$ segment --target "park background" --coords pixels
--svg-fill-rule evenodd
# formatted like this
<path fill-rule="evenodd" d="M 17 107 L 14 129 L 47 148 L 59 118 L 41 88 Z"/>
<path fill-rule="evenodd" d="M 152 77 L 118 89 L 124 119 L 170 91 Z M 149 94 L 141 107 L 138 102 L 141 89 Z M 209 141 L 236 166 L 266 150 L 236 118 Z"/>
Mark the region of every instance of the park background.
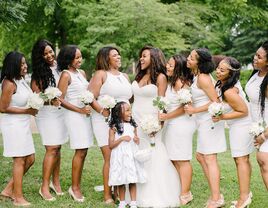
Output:
<path fill-rule="evenodd" d="M 163 50 L 167 58 L 177 53 L 187 54 L 191 49 L 199 47 L 207 47 L 213 55 L 229 55 L 238 59 L 243 65 L 243 70 L 241 74 L 241 82 L 243 87 L 252 71 L 246 70 L 252 68 L 251 63 L 255 52 L 261 43 L 268 39 L 268 0 L 145 0 L 0 0 L 0 69 L 5 55 L 12 50 L 17 50 L 24 53 L 29 64 L 29 72 L 31 72 L 31 50 L 35 41 L 40 38 L 46 38 L 56 46 L 56 53 L 64 44 L 77 44 L 81 49 L 84 60 L 82 67 L 87 73 L 89 79 L 94 72 L 96 53 L 103 46 L 110 45 L 118 47 L 122 56 L 122 65 L 121 70 L 129 74 L 132 80 L 135 66 L 137 62 L 139 50 L 146 44 L 150 44 Z M 50 203 L 43 201 L 38 194 L 41 181 L 42 162 L 44 150 L 40 140 L 39 134 L 34 134 L 36 149 L 36 163 L 24 179 L 24 190 L 26 198 L 32 202 L 34 207 L 107 207 L 102 202 L 102 192 L 94 192 L 94 186 L 102 184 L 101 170 L 102 166 L 102 158 L 99 148 L 95 146 L 89 150 L 84 169 L 82 183 L 82 189 L 87 199 L 85 204 L 78 204 L 72 201 L 68 194 L 54 202 Z M 235 165 L 229 151 L 219 155 L 220 166 L 222 171 L 221 186 L 228 208 L 231 202 L 239 196 Z M 268 208 L 267 192 L 264 187 L 254 153 L 251 158 L 253 168 L 251 187 L 254 196 L 251 208 Z M 195 199 L 188 207 L 196 208 L 203 207 L 209 193 L 207 184 L 200 167 L 195 159 L 193 159 L 194 172 L 192 189 Z M 71 160 L 73 153 L 66 144 L 62 149 L 62 188 L 66 191 L 71 183 Z M 4 186 L 11 176 L 12 160 L 3 157 L 2 139 L 0 137 L 0 191 Z M 0 198 L 0 207 L 13 207 L 11 201 Z"/>

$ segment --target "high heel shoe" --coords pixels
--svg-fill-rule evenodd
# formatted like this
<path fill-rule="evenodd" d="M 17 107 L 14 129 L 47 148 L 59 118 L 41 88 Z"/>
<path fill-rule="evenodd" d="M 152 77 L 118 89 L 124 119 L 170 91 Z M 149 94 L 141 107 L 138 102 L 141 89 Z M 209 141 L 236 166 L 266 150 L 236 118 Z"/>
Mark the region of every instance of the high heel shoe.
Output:
<path fill-rule="evenodd" d="M 224 198 L 222 194 L 220 194 L 220 199 L 219 199 L 216 201 L 209 199 L 206 204 L 205 208 L 208 208 L 209 206 L 213 206 L 213 208 L 220 208 L 225 206 L 225 203 Z"/>
<path fill-rule="evenodd" d="M 56 190 L 54 185 L 52 181 L 51 180 L 49 186 L 52 191 L 54 191 L 57 196 L 63 196 L 64 194 L 64 192 L 57 192 L 57 190 Z"/>
<path fill-rule="evenodd" d="M 39 190 L 39 194 L 42 198 L 43 199 L 46 201 L 55 201 L 56 199 L 56 198 L 52 196 L 51 198 L 45 198 L 41 190 L 41 187 Z"/>
<path fill-rule="evenodd" d="M 82 203 L 84 202 L 85 198 L 83 195 L 82 198 L 80 198 L 76 197 L 72 189 L 72 188 L 71 186 L 68 190 L 68 192 L 73 199 L 74 201 Z"/>
<path fill-rule="evenodd" d="M 181 205 L 185 205 L 189 203 L 193 200 L 193 196 L 190 190 L 188 193 L 189 194 L 183 195 L 181 195 L 180 198 L 180 203 Z"/>
<path fill-rule="evenodd" d="M 236 205 L 237 204 L 237 200 L 233 200 L 235 201 L 231 201 L 232 206 L 233 205 Z M 253 197 L 253 194 L 250 190 L 249 195 L 249 196 L 252 200 Z"/>
<path fill-rule="evenodd" d="M 252 199 L 251 199 L 253 196 L 251 192 L 250 192 L 247 199 L 245 200 L 241 206 L 237 207 L 236 205 L 237 205 L 237 201 L 235 201 L 236 203 L 230 206 L 230 208 L 248 208 L 252 201 Z"/>

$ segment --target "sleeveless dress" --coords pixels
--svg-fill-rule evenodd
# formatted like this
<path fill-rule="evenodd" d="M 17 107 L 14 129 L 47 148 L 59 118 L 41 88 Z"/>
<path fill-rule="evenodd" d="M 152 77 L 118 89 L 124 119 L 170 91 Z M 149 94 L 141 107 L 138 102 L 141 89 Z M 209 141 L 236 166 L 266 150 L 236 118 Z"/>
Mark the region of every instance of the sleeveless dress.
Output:
<path fill-rule="evenodd" d="M 239 157 L 247 155 L 253 152 L 254 151 L 253 138 L 250 136 L 249 131 L 251 124 L 252 120 L 250 115 L 247 116 L 242 118 L 239 118 L 227 120 L 226 121 L 226 122 L 229 127 L 229 135 L 230 145 L 232 157 Z M 234 88 L 235 86 L 239 91 L 239 95 L 244 101 L 247 105 L 249 108 L 248 102 L 246 99 L 245 93 L 244 92 L 239 81 L 235 84 Z M 225 113 L 228 113 L 233 111 L 233 110 L 229 104 L 225 102 L 224 101 L 224 105 Z"/>
<path fill-rule="evenodd" d="M 70 148 L 73 149 L 83 149 L 88 148 L 93 145 L 93 137 L 91 123 L 91 119 L 87 115 L 76 112 L 66 109 L 65 108 L 64 114 L 64 118 L 65 124 L 68 130 L 70 141 Z M 78 69 L 75 73 L 65 70 L 64 71 L 70 74 L 71 80 L 66 92 L 65 99 L 70 103 L 80 108 L 84 106 L 84 105 L 79 99 L 80 94 L 85 91 L 86 91 L 88 86 L 88 82 L 85 78 L 80 72 Z"/>
<path fill-rule="evenodd" d="M 193 117 L 186 114 L 177 117 L 166 121 L 164 131 L 164 142 L 170 159 L 175 161 L 180 160 L 192 160 L 192 142 L 193 134 L 196 128 L 195 121 Z M 165 97 L 169 100 L 170 104 L 167 111 L 171 112 L 182 106 L 178 101 L 177 96 L 177 92 L 168 84 Z"/>
<path fill-rule="evenodd" d="M 129 100 L 132 96 L 132 94 L 131 85 L 126 77 L 121 73 L 121 71 L 119 75 L 113 75 L 112 73 L 108 72 L 106 74 L 107 76 L 105 81 L 101 87 L 98 99 L 104 95 L 108 95 L 112 97 L 118 102 L 118 101 L 122 101 L 129 102 Z M 92 112 L 92 117 L 93 131 L 99 147 L 108 146 L 109 130 L 108 124 L 105 121 L 105 117 L 95 111 Z"/>
<path fill-rule="evenodd" d="M 138 84 L 135 80 L 132 84 L 132 87 L 134 95 L 134 101 L 132 109 L 133 117 L 138 125 L 137 132 L 140 139 L 140 148 L 152 148 L 151 160 L 144 163 L 144 167 L 147 175 L 147 182 L 143 184 L 137 184 L 137 201 L 138 207 L 152 207 L 157 208 L 174 207 L 178 207 L 179 205 L 180 186 L 179 177 L 175 168 L 169 159 L 166 149 L 162 141 L 162 131 L 158 132 L 155 137 L 155 147 L 150 147 L 150 138 L 145 134 L 143 132 L 139 126 L 141 120 L 144 115 L 151 115 L 158 116 L 158 110 L 153 105 L 153 100 L 157 95 L 158 90 L 156 85 L 151 84 L 141 87 L 140 88 Z"/>
<path fill-rule="evenodd" d="M 261 116 L 260 111 L 259 94 L 260 90 L 260 86 L 265 76 L 261 77 L 260 76 L 259 77 L 258 72 L 254 74 L 247 83 L 245 87 L 246 95 L 247 93 L 250 103 L 250 111 L 253 123 L 254 122 L 262 122 L 264 117 L 264 121 L 268 124 L 268 100 L 266 96 L 265 101 L 265 109 L 263 119 Z M 268 152 L 268 140 L 267 140 L 260 146 L 259 151 L 262 152 Z"/>
<path fill-rule="evenodd" d="M 6 157 L 22 157 L 30 155 L 36 152 L 35 151 L 30 125 L 30 121 L 31 115 L 27 114 L 12 114 L 6 113 L 2 115 L 1 124 L 1 128 L 3 139 L 4 150 L 3 155 Z M 27 103 L 29 96 L 32 92 L 31 88 L 27 84 L 25 80 L 22 78 L 19 80 L 14 80 L 16 87 L 16 92 L 12 95 L 10 105 L 8 106 L 19 108 L 26 108 Z"/>
<path fill-rule="evenodd" d="M 213 122 L 211 116 L 207 111 L 204 112 L 196 113 L 195 115 L 198 135 L 197 133 L 197 152 L 203 154 L 212 154 L 216 153 L 225 152 L 227 148 L 226 149 L 226 144 L 224 128 L 224 123 L 225 122 L 221 121 L 214 123 L 214 129 L 211 128 L 213 124 Z M 204 105 L 210 102 L 209 98 L 202 89 L 200 89 L 197 85 L 198 76 L 195 76 L 194 79 L 193 83 L 191 86 L 192 98 L 194 107 L 199 107 Z"/>
<path fill-rule="evenodd" d="M 146 181 L 145 176 L 146 178 L 145 173 L 141 165 L 138 161 L 135 160 L 134 155 L 135 153 L 138 149 L 138 145 L 133 141 L 134 135 L 134 127 L 129 123 L 124 123 L 124 131 L 122 135 L 118 135 L 118 133 L 115 134 L 115 140 L 116 140 L 124 136 L 129 136 L 133 139 L 132 140 L 128 142 L 124 141 L 119 144 L 118 146 L 113 149 L 112 149 L 110 162 L 109 181 L 109 186 L 124 185 L 124 184 L 137 183 L 143 183 Z"/>
<path fill-rule="evenodd" d="M 43 145 L 61 145 L 67 142 L 68 138 L 67 131 L 67 129 L 64 122 L 64 110 L 63 108 L 59 108 L 52 105 L 44 105 L 43 107 L 39 109 L 38 113 L 36 116 L 36 121 L 37 127 L 41 137 Z M 57 70 L 55 65 L 55 67 L 51 67 L 52 72 L 56 81 L 56 85 L 58 85 L 60 74 Z"/>

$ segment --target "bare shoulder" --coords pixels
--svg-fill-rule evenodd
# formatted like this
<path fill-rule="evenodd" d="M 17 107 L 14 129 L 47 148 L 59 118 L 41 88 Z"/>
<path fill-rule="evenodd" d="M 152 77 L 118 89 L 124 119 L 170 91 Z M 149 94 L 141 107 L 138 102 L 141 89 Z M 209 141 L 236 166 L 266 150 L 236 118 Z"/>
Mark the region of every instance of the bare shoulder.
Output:
<path fill-rule="evenodd" d="M 167 82 L 167 78 L 164 74 L 160 73 L 157 77 L 157 82 Z"/>
<path fill-rule="evenodd" d="M 9 79 L 4 79 L 2 83 L 2 89 L 6 88 L 11 90 L 15 90 L 16 89 L 16 85 L 15 82 L 8 80 Z"/>
<path fill-rule="evenodd" d="M 198 77 L 198 83 L 199 87 L 206 87 L 212 84 L 213 85 L 212 79 L 211 78 L 209 74 L 200 74 Z"/>
<path fill-rule="evenodd" d="M 239 91 L 238 88 L 234 87 L 233 87 L 231 88 L 230 88 L 224 92 L 224 97 L 225 95 L 226 99 L 229 99 L 233 97 L 234 96 L 238 95 Z"/>

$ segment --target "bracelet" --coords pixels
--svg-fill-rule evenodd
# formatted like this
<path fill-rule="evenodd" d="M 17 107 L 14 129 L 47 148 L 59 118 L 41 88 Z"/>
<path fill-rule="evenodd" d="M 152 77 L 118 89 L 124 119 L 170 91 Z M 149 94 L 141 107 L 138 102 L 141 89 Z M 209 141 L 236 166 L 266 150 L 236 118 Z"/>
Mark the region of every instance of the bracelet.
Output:
<path fill-rule="evenodd" d="M 102 108 L 99 113 L 100 114 L 102 115 L 104 110 L 104 108 Z"/>
<path fill-rule="evenodd" d="M 267 139 L 264 134 L 265 133 L 261 133 L 261 135 L 260 135 L 264 142 L 267 140 Z"/>

